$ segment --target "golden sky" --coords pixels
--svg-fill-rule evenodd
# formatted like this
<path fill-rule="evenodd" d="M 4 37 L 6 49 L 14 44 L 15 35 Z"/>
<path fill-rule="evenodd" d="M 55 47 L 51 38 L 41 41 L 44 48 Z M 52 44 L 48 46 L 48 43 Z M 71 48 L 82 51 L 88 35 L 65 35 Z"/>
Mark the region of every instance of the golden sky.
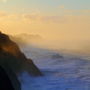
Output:
<path fill-rule="evenodd" d="M 2 31 L 9 34 L 16 34 L 23 33 L 38 34 L 47 39 L 50 40 L 62 42 L 68 43 L 82 42 L 86 42 L 90 41 L 90 1 L 88 0 L 75 0 L 77 1 L 73 0 L 0 0 L 0 27 L 1 31 Z"/>

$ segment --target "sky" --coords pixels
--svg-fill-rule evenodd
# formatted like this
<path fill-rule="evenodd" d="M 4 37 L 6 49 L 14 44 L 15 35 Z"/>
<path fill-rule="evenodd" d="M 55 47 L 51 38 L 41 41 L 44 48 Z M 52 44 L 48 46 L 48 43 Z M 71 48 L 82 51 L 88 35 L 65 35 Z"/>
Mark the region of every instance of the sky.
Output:
<path fill-rule="evenodd" d="M 76 43 L 86 43 L 86 44 L 85 48 L 88 44 L 90 45 L 90 8 L 90 0 L 0 0 L 0 30 L 3 32 L 10 34 L 28 33 L 33 34 L 38 34 L 49 40 L 51 40 L 55 42 L 58 41 L 62 43 L 63 43 L 62 47 L 65 43 L 66 45 L 71 47 L 73 45 L 70 43 L 74 43 L 76 46 Z M 71 46 L 68 44 L 69 42 L 71 45 Z"/>

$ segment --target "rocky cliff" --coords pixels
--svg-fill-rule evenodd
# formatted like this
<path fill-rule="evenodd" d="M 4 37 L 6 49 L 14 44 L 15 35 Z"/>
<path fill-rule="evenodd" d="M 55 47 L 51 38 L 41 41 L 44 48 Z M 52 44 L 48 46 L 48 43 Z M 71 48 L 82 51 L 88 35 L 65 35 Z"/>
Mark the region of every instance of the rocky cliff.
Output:
<path fill-rule="evenodd" d="M 33 62 L 32 60 L 27 58 L 24 54 L 25 53 L 22 53 L 17 44 L 11 40 L 10 40 L 9 36 L 5 34 L 0 32 L 0 64 L 6 66 L 8 66 L 10 68 L 17 74 L 21 72 L 26 71 L 29 73 L 31 74 L 29 75 L 36 76 L 41 76 L 42 74 L 40 71 Z"/>

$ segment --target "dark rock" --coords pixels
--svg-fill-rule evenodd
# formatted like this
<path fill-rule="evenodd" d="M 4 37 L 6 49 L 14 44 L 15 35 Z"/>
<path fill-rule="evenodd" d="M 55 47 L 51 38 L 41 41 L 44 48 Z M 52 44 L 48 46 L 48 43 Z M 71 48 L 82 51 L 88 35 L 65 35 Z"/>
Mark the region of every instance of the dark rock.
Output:
<path fill-rule="evenodd" d="M 4 65 L 2 68 L 0 65 L 0 90 L 21 90 L 21 86 L 16 76 L 9 68 L 5 68 Z M 6 70 L 5 71 L 5 69 L 6 69 Z"/>
<path fill-rule="evenodd" d="M 25 53 L 22 53 L 17 44 L 11 40 L 10 39 L 8 36 L 8 35 L 1 33 L 0 34 L 0 64 L 5 65 L 6 65 L 10 68 L 13 70 L 11 71 L 13 71 L 17 74 L 21 72 L 25 71 L 29 72 L 32 76 L 41 76 L 42 74 L 40 71 L 33 62 L 32 60 L 27 58 L 24 54 Z"/>
<path fill-rule="evenodd" d="M 54 54 L 52 57 L 53 59 L 57 59 L 64 58 L 62 55 L 58 54 Z"/>

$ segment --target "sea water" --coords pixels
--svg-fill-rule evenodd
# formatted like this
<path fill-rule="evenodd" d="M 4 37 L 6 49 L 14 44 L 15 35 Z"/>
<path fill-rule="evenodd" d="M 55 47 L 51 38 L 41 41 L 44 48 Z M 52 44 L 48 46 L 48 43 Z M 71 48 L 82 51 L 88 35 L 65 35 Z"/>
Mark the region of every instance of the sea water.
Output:
<path fill-rule="evenodd" d="M 89 59 L 86 59 L 82 57 L 76 56 L 78 57 L 74 56 L 66 55 L 51 51 L 47 50 L 31 49 L 27 48 L 23 48 L 24 53 L 25 53 L 28 58 L 32 58 L 34 62 L 38 67 L 44 75 L 45 76 L 39 77 L 33 77 L 29 75 L 28 74 L 27 72 L 23 72 L 19 77 L 20 83 L 21 81 L 22 90 L 90 90 L 90 63 Z"/>

